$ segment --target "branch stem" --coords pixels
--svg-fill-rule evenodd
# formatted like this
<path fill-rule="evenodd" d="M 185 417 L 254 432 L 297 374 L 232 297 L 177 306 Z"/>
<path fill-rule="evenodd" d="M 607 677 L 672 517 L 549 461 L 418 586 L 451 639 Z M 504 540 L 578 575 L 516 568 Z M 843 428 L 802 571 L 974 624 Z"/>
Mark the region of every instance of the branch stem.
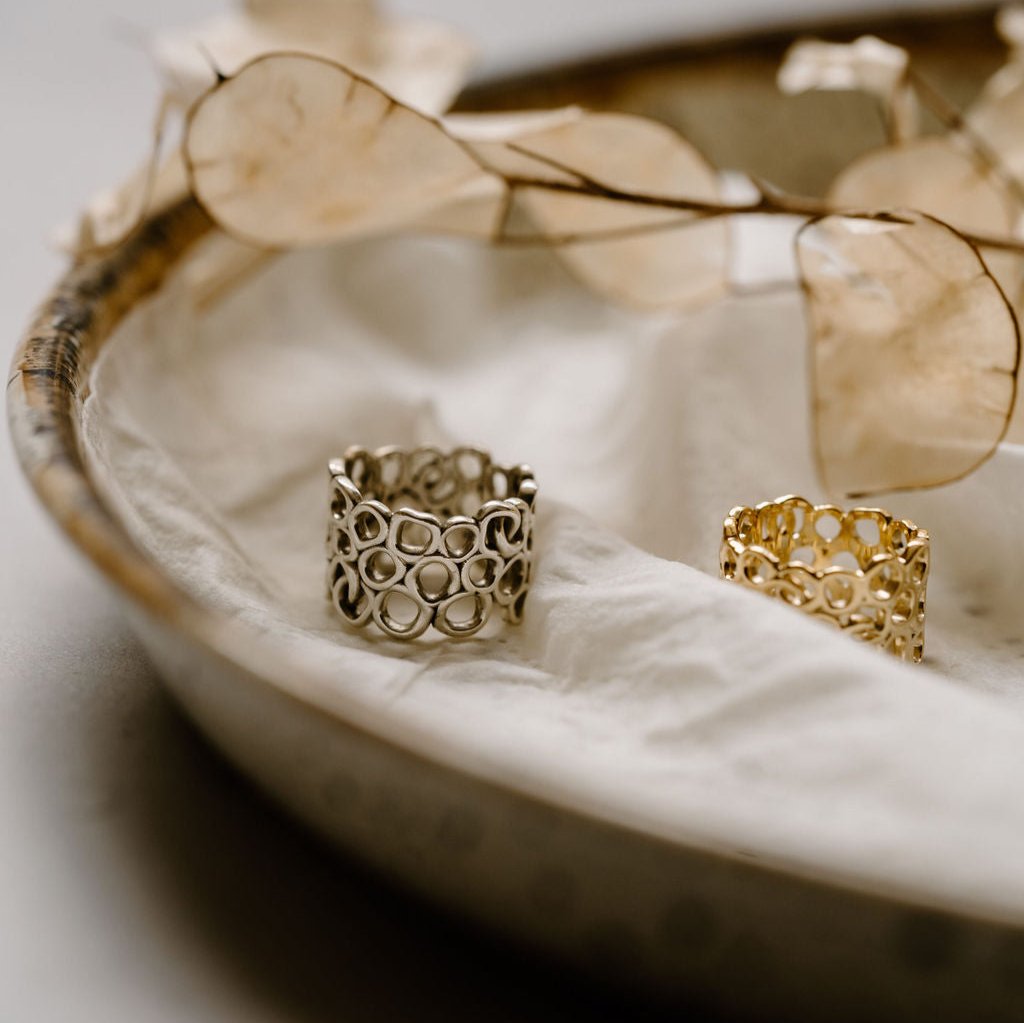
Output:
<path fill-rule="evenodd" d="M 834 214 L 890 222 L 901 222 L 898 215 L 888 212 L 852 211 L 835 208 L 821 199 L 792 195 L 761 189 L 758 198 L 749 202 L 734 204 L 672 196 L 629 192 L 589 179 L 576 182 L 516 176 L 508 176 L 505 181 L 510 190 L 535 190 L 598 199 L 640 207 L 673 211 L 691 215 L 678 221 L 659 221 L 651 224 L 558 236 L 537 235 L 499 236 L 496 240 L 500 243 L 525 245 L 534 244 L 563 245 L 582 242 L 606 240 L 685 226 L 694 221 L 726 216 L 775 215 L 815 218 Z M 979 248 L 1024 254 L 1024 238 L 992 235 L 956 229 L 964 239 Z"/>

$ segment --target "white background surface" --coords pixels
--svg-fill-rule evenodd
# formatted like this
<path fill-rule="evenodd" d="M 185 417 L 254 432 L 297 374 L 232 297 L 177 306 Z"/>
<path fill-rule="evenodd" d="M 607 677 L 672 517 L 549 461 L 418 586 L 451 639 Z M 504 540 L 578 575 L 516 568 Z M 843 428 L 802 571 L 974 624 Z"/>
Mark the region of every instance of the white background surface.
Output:
<path fill-rule="evenodd" d="M 106 589 L 42 516 L 16 470 L 8 443 L 0 444 L 0 839 L 0 1021 L 433 1019 L 597 1018 L 609 1011 L 600 1004 L 578 1005 L 579 992 L 523 964 L 428 916 L 296 831 L 224 768 L 173 711 Z M 211 0 L 38 0 L 26 5 L 6 0 L 0 13 L 0 115 L 3 162 L 0 261 L 0 339 L 5 361 L 36 302 L 60 269 L 61 261 L 47 246 L 47 234 L 99 186 L 118 178 L 140 155 L 155 91 L 139 30 L 192 20 L 217 8 Z M 766 20 L 794 20 L 811 8 L 834 13 L 856 5 L 822 2 L 781 5 L 751 0 L 715 5 L 689 0 L 487 2 L 483 0 L 404 0 L 396 8 L 433 13 L 465 25 L 483 43 L 487 69 L 541 61 L 567 49 L 578 52 L 673 34 L 728 30 L 759 9 Z"/>

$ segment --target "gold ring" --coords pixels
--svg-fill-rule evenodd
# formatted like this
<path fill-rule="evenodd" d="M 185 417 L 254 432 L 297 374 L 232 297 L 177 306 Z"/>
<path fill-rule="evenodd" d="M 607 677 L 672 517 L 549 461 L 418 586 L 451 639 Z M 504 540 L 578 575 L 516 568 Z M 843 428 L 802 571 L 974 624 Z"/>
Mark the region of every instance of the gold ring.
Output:
<path fill-rule="evenodd" d="M 903 659 L 920 662 L 923 657 L 926 590 L 930 559 L 929 534 L 908 520 L 898 519 L 879 509 L 859 507 L 846 511 L 834 505 L 814 505 L 798 496 L 787 496 L 752 507 L 735 507 L 725 520 L 720 555 L 721 576 L 780 599 L 861 639 L 877 645 Z"/>

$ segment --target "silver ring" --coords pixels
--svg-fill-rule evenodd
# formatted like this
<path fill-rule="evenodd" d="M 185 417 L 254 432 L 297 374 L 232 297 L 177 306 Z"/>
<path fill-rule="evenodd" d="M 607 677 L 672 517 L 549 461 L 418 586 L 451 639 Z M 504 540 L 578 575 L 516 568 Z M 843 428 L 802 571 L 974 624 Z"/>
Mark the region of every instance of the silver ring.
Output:
<path fill-rule="evenodd" d="M 506 622 L 516 625 L 521 619 L 532 573 L 533 521 L 537 485 L 528 465 L 505 467 L 494 464 L 485 450 L 461 446 L 447 453 L 431 445 L 409 449 L 386 447 L 371 451 L 361 447 L 348 448 L 343 458 L 329 461 L 330 501 L 326 547 L 328 596 L 336 613 L 349 626 L 362 627 L 374 624 L 389 637 L 414 640 L 431 626 L 449 637 L 462 638 L 478 634 L 498 608 Z"/>

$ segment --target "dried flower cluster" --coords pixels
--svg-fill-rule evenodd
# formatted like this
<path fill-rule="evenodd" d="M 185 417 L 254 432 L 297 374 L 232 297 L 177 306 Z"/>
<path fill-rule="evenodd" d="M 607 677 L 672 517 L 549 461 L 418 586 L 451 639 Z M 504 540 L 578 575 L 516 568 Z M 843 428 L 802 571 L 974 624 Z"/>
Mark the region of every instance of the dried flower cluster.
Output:
<path fill-rule="evenodd" d="M 189 191 L 235 245 L 231 259 L 239 263 L 265 258 L 268 251 L 397 231 L 436 232 L 507 245 L 549 245 L 583 284 L 611 300 L 651 309 L 682 310 L 718 299 L 729 292 L 729 219 L 758 213 L 803 217 L 795 246 L 810 328 L 816 451 L 823 480 L 831 490 L 859 495 L 940 484 L 966 475 L 988 458 L 1006 434 L 1014 411 L 1020 354 L 1018 307 L 1024 279 L 1024 12 L 1008 8 L 997 19 L 1011 55 L 971 108 L 961 115 L 914 72 L 906 52 L 868 36 L 848 45 L 803 41 L 793 45 L 778 74 L 781 90 L 857 89 L 876 97 L 888 127 L 888 141 L 845 167 L 822 198 L 792 197 L 753 180 L 748 201 L 726 201 L 719 171 L 673 129 L 642 117 L 569 108 L 520 114 L 443 115 L 462 82 L 471 50 L 460 37 L 433 25 L 381 17 L 369 0 L 248 0 L 244 10 L 158 47 L 169 87 L 157 118 L 152 159 L 126 185 L 95 202 L 82 220 L 76 246 L 78 254 L 117 243 L 151 210 Z M 920 108 L 936 113 L 944 126 L 942 134 L 919 135 Z"/>

